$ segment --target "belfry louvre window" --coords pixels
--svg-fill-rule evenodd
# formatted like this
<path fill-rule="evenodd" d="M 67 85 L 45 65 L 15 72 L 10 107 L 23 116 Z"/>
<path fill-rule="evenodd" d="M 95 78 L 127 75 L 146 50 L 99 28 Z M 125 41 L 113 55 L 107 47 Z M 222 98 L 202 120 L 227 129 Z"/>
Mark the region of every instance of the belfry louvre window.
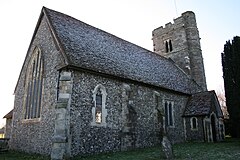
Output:
<path fill-rule="evenodd" d="M 172 49 L 172 43 L 170 39 L 169 41 L 169 50 L 171 53 Z"/>
<path fill-rule="evenodd" d="M 168 53 L 169 52 L 168 41 L 166 41 L 165 44 L 165 52 Z"/>
<path fill-rule="evenodd" d="M 165 101 L 164 106 L 165 116 L 165 120 L 166 126 L 174 126 L 174 122 L 173 111 L 173 102 L 169 101 Z"/>
<path fill-rule="evenodd" d="M 42 92 L 42 88 L 43 64 L 40 49 L 36 47 L 29 62 L 27 72 L 25 86 L 25 110 L 24 119 L 29 119 L 40 118 L 41 108 Z"/>
<path fill-rule="evenodd" d="M 167 53 L 172 51 L 173 50 L 172 41 L 171 40 L 167 40 L 166 42 L 165 40 L 165 52 Z"/>

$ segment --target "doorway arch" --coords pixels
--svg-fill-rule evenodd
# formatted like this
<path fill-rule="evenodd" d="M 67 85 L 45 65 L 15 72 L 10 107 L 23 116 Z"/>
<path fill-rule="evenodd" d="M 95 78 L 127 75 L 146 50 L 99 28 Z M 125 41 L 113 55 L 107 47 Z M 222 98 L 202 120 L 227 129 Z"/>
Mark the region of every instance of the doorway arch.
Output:
<path fill-rule="evenodd" d="M 217 141 L 216 130 L 216 119 L 214 114 L 212 114 L 211 117 L 211 122 L 212 134 L 212 138 L 213 142 L 216 142 Z"/>

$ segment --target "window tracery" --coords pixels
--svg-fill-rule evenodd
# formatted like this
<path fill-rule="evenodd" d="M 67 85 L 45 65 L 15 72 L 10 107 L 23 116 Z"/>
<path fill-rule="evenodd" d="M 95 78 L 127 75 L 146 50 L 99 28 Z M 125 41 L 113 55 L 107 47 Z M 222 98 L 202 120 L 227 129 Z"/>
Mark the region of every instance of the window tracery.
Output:
<path fill-rule="evenodd" d="M 43 66 L 42 58 L 40 49 L 36 47 L 33 52 L 33 54 L 29 62 L 27 72 L 25 86 L 25 99 L 24 103 L 25 107 L 24 119 L 29 119 L 40 118 L 41 108 L 42 92 Z"/>

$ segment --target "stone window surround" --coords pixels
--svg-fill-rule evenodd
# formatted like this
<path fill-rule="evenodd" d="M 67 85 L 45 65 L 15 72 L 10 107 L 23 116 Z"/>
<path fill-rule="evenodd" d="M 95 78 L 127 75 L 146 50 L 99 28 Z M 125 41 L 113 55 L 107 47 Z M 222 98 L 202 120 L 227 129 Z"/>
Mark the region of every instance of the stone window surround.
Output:
<path fill-rule="evenodd" d="M 107 115 L 106 102 L 106 98 L 107 94 L 106 89 L 103 85 L 99 84 L 94 88 L 94 89 L 92 93 L 93 100 L 92 115 L 92 120 L 91 124 L 92 126 L 105 127 L 107 126 L 106 119 Z M 102 96 L 102 106 L 101 119 L 101 123 L 97 123 L 96 120 L 96 95 L 99 89 L 100 89 Z"/>
<path fill-rule="evenodd" d="M 197 117 L 191 117 L 190 120 L 191 130 L 196 131 L 198 130 L 198 121 Z M 195 119 L 195 123 L 196 123 L 194 128 L 194 121 Z"/>
<path fill-rule="evenodd" d="M 23 118 L 22 123 L 26 123 L 30 122 L 31 123 L 40 122 L 41 120 L 41 107 L 42 109 L 41 103 L 43 88 L 43 63 L 41 51 L 39 47 L 35 47 L 32 53 L 32 55 L 29 61 L 27 66 L 27 70 L 26 74 L 24 87 L 25 87 L 24 99 L 23 106 Z M 36 86 L 37 92 L 36 90 L 37 97 L 36 99 L 35 95 L 31 95 L 35 97 L 33 99 L 28 99 L 29 97 L 28 98 L 29 90 L 28 92 L 29 83 L 31 76 L 29 75 L 32 71 L 35 75 L 34 76 L 34 81 L 36 77 L 37 81 L 36 79 L 36 83 L 41 83 Z M 35 116 L 31 114 L 30 116 L 28 115 L 27 110 L 27 109 L 32 106 L 25 106 L 27 105 L 27 101 L 36 101 L 33 103 L 37 103 L 37 107 L 35 107 L 36 113 L 35 113 L 36 115 Z M 37 60 L 37 69 L 34 69 L 34 72 L 32 66 Z M 30 109 L 29 111 L 30 113 L 30 111 L 32 112 Z M 36 71 L 36 75 L 35 73 Z M 33 108 L 29 108 L 31 109 Z"/>
<path fill-rule="evenodd" d="M 172 45 L 172 41 L 169 39 L 164 41 L 165 52 L 167 53 L 172 52 L 173 48 Z"/>
<path fill-rule="evenodd" d="M 170 100 L 165 100 L 167 99 L 163 100 L 164 111 L 165 119 L 165 123 L 166 127 L 173 128 L 175 128 L 174 112 L 174 102 Z M 165 103 L 169 104 L 168 105 L 167 106 L 168 115 L 167 113 L 168 116 L 166 116 Z M 172 111 L 170 114 L 169 103 L 170 105 L 171 103 Z M 170 126 L 169 124 L 170 118 L 172 118 L 172 123 Z M 169 116 L 171 115 L 171 117 Z"/>

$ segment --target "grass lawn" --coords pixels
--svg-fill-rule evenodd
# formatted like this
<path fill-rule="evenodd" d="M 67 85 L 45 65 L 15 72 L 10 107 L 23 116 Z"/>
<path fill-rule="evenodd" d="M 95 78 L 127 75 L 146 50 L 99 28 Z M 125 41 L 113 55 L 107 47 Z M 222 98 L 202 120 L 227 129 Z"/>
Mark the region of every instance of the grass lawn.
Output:
<path fill-rule="evenodd" d="M 200 160 L 235 160 L 240 159 L 240 139 L 229 139 L 224 142 L 218 143 L 195 143 L 193 142 L 189 143 L 175 144 L 173 147 L 175 159 L 182 159 L 187 160 L 185 159 Z M 82 157 L 77 157 L 71 159 L 75 160 L 131 160 L 155 160 L 164 159 L 163 152 L 161 151 L 161 147 L 152 147 L 154 148 L 141 149 L 133 151 L 104 154 Z M 0 153 L 0 160 L 47 160 L 51 158 L 45 157 L 37 155 L 33 155 L 17 152 L 9 151 L 4 153 Z"/>

